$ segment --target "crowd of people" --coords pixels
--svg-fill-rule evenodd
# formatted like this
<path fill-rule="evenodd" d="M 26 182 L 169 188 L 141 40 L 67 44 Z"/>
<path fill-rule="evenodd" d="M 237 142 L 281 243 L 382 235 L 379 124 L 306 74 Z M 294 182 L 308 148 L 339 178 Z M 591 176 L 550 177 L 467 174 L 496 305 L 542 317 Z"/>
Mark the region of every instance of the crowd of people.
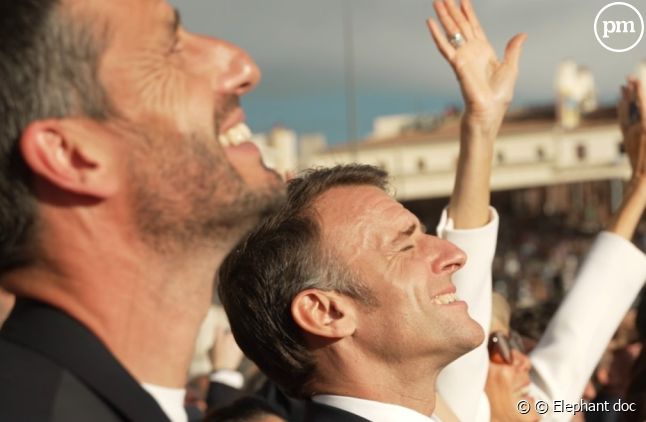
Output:
<path fill-rule="evenodd" d="M 567 421 L 586 413 L 597 417 L 603 405 L 628 404 L 628 408 L 602 414 L 638 421 L 646 419 L 646 351 L 642 349 L 644 312 L 634 315 L 635 339 L 624 321 L 646 280 L 646 256 L 632 241 L 646 206 L 646 91 L 638 80 L 629 79 L 621 92 L 617 118 L 632 171 L 619 208 L 595 238 L 575 274 L 565 297 L 532 336 L 517 334 L 511 306 L 493 290 L 494 257 L 501 219 L 491 203 L 490 180 L 495 139 L 513 95 L 526 34 L 513 36 L 499 59 L 468 0 L 434 0 L 436 17 L 427 21 L 432 40 L 457 77 L 464 102 L 454 189 L 434 235 L 390 194 L 388 173 L 373 166 L 354 164 L 308 170 L 286 182 L 263 164 L 258 149 L 250 143 L 240 99 L 260 82 L 260 70 L 245 51 L 226 41 L 196 35 L 183 28 L 178 13 L 163 0 L 92 2 L 77 0 L 0 0 L 0 285 L 4 290 L 1 309 L 11 309 L 0 330 L 0 419 L 4 421 L 371 421 L 376 422 Z M 210 373 L 188 379 L 197 339 L 216 293 L 227 319 L 210 332 L 215 344 L 207 357 Z M 622 372 L 622 386 L 595 391 L 596 401 L 583 401 L 591 385 Z M 503 264 L 504 271 L 521 271 L 525 252 L 521 250 Z M 248 383 L 238 370 L 245 355 L 257 380 Z"/>

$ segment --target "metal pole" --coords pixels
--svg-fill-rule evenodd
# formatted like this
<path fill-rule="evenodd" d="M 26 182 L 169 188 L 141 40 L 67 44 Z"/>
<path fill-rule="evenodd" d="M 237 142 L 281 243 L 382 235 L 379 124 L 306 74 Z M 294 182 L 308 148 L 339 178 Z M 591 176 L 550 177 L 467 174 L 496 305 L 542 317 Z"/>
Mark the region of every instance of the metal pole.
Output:
<path fill-rule="evenodd" d="M 345 85 L 347 137 L 352 145 L 353 162 L 357 160 L 358 151 L 357 118 L 356 94 L 354 64 L 354 48 L 353 25 L 353 10 L 352 0 L 342 0 L 344 7 L 344 43 Z"/>

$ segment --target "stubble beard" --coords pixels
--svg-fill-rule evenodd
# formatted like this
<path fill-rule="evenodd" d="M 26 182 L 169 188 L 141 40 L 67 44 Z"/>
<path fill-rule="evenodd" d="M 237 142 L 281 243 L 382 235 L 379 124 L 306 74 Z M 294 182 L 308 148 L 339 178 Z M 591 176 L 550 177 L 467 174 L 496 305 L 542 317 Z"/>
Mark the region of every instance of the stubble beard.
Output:
<path fill-rule="evenodd" d="M 130 156 L 129 170 L 132 182 L 131 190 L 136 226 L 145 243 L 158 253 L 165 255 L 189 252 L 204 248 L 215 250 L 225 248 L 230 249 L 264 216 L 272 212 L 282 203 L 284 196 L 280 188 L 270 184 L 263 188 L 251 189 L 221 153 L 215 152 L 206 140 L 193 133 L 189 139 L 164 139 L 154 142 L 149 139 L 144 144 L 137 147 Z"/>

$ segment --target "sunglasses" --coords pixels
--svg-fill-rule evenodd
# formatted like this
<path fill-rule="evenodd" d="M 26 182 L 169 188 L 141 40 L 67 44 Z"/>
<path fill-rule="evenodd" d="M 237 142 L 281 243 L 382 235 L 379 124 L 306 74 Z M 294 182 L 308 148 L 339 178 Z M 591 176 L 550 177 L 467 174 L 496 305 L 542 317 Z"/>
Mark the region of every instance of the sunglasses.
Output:
<path fill-rule="evenodd" d="M 516 332 L 512 330 L 509 336 L 500 331 L 496 331 L 490 334 L 488 344 L 488 349 L 490 361 L 495 363 L 513 365 L 513 357 L 512 350 L 516 350 L 524 354 L 525 350 L 521 336 Z"/>

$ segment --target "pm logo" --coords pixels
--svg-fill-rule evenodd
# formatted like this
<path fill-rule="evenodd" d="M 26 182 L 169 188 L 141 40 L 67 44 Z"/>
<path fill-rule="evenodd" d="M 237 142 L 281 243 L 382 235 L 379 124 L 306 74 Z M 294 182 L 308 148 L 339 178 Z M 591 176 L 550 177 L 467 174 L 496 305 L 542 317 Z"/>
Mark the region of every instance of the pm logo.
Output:
<path fill-rule="evenodd" d="M 644 34 L 644 20 L 637 8 L 630 4 L 623 2 L 613 2 L 603 7 L 598 13 L 595 19 L 594 26 L 594 30 L 597 41 L 606 49 L 610 51 L 619 53 L 629 51 L 639 44 Z"/>

